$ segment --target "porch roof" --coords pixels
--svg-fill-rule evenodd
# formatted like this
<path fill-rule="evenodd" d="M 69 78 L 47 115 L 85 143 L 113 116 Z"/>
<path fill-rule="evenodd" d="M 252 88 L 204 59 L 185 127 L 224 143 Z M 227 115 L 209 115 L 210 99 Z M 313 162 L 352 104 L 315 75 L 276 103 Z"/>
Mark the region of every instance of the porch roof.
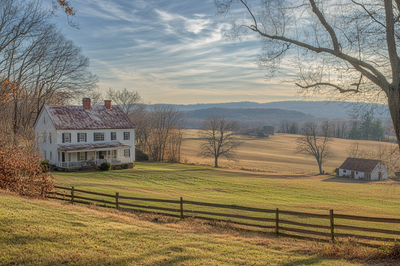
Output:
<path fill-rule="evenodd" d="M 75 144 L 58 144 L 58 148 L 56 148 L 60 151 L 79 151 L 84 150 L 88 151 L 92 150 L 105 149 L 116 148 L 120 149 L 124 148 L 126 149 L 131 148 L 131 146 L 120 142 L 103 142 L 101 143 L 95 143 Z"/>

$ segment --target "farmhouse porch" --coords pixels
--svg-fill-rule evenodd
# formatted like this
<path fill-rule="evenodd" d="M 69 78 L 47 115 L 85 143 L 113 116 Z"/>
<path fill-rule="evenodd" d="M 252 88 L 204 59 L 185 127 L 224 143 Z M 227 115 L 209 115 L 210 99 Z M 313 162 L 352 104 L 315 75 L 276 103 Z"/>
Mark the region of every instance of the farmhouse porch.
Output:
<path fill-rule="evenodd" d="M 55 165 L 59 168 L 80 168 L 100 166 L 102 163 L 107 162 L 113 165 L 121 165 L 127 163 L 133 163 L 133 159 L 131 155 L 131 146 L 117 142 L 113 142 L 109 143 L 89 144 L 80 145 L 68 144 L 70 145 L 62 144 L 58 145 L 58 161 Z"/>

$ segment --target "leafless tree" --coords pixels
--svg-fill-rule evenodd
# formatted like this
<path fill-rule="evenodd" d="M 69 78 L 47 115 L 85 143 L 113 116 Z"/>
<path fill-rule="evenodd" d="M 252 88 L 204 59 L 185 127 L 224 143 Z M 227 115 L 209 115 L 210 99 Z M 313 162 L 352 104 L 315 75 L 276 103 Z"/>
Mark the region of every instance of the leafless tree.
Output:
<path fill-rule="evenodd" d="M 182 112 L 178 111 L 171 105 L 153 105 L 149 114 L 150 129 L 147 133 L 146 140 L 147 140 L 146 149 L 151 160 L 156 161 L 166 161 L 179 162 L 180 156 L 180 150 L 182 139 L 182 135 L 184 116 Z"/>
<path fill-rule="evenodd" d="M 301 1 L 289 0 L 260 0 L 258 8 L 254 8 L 256 1 L 246 0 L 214 0 L 219 13 L 228 14 L 233 3 L 239 3 L 247 15 L 240 23 L 234 19 L 232 30 L 228 37 L 240 40 L 244 34 L 253 33 L 261 37 L 262 53 L 258 59 L 259 67 L 268 69 L 271 77 L 277 71 L 284 57 L 289 58 L 298 71 L 298 78 L 296 84 L 303 93 L 326 93 L 333 97 L 339 93 L 344 97 L 354 94 L 359 96 L 362 100 L 387 103 L 388 105 L 399 145 L 400 145 L 400 59 L 398 53 L 400 37 L 400 24 L 398 18 L 400 11 L 400 1 L 386 0 L 381 1 L 365 0 L 326 0 L 322 1 L 308 0 Z"/>
<path fill-rule="evenodd" d="M 0 0 L 0 76 L 2 80 L 2 90 L 11 84 L 14 89 L 3 91 L 0 95 L 7 96 L 2 102 L 1 109 L 1 115 L 11 115 L 7 122 L 12 124 L 12 129 L 15 146 L 17 142 L 17 134 L 27 136 L 26 132 L 30 131 L 40 112 L 45 104 L 62 104 L 74 99 L 79 98 L 86 92 L 96 87 L 97 78 L 88 70 L 89 60 L 81 54 L 81 49 L 65 38 L 50 21 L 51 15 L 41 6 L 39 1 L 29 1 L 25 2 L 9 0 Z"/>
<path fill-rule="evenodd" d="M 328 123 L 323 124 L 321 132 L 319 132 L 317 124 L 312 122 L 306 122 L 302 128 L 302 132 L 303 136 L 298 139 L 296 152 L 309 154 L 313 156 L 316 160 L 318 164 L 320 174 L 323 174 L 322 165 L 330 154 L 329 144 L 332 140 L 332 139 L 329 133 L 328 127 Z"/>
<path fill-rule="evenodd" d="M 143 103 L 143 101 L 139 92 L 137 91 L 132 91 L 128 90 L 125 88 L 122 90 L 117 90 L 110 88 L 107 90 L 106 97 L 111 100 L 116 104 L 119 105 L 126 114 L 129 117 L 134 114 L 134 113 L 142 110 L 146 108 L 146 107 Z"/>
<path fill-rule="evenodd" d="M 373 148 L 361 148 L 358 142 L 353 142 L 350 147 L 347 151 L 348 156 L 354 158 L 360 158 L 378 160 L 382 162 L 388 170 L 388 171 L 393 172 L 398 170 L 400 160 L 398 151 L 398 147 L 392 143 L 389 145 L 383 145 L 383 144 Z"/>
<path fill-rule="evenodd" d="M 205 141 L 200 146 L 200 151 L 197 156 L 204 157 L 209 157 L 214 158 L 214 167 L 218 167 L 218 160 L 220 156 L 227 158 L 229 160 L 234 159 L 236 154 L 235 152 L 236 148 L 240 146 L 241 143 L 236 136 L 235 132 L 237 129 L 237 122 L 233 121 L 221 116 L 211 115 L 206 118 L 203 123 L 201 129 L 199 133 L 201 140 Z"/>

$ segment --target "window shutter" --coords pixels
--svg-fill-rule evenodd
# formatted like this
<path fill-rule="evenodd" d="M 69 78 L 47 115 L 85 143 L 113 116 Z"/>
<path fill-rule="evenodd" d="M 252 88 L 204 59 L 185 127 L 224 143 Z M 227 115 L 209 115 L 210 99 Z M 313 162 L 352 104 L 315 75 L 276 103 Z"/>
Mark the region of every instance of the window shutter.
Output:
<path fill-rule="evenodd" d="M 72 141 L 71 137 L 71 133 L 67 133 L 69 134 L 69 143 L 73 142 Z"/>
<path fill-rule="evenodd" d="M 85 142 L 87 142 L 87 133 L 83 133 L 85 134 Z"/>
<path fill-rule="evenodd" d="M 85 162 L 87 159 L 87 152 L 85 152 Z M 85 134 L 86 134 L 86 133 L 85 132 Z"/>
<path fill-rule="evenodd" d="M 65 133 L 62 133 L 62 143 L 65 143 Z"/>
<path fill-rule="evenodd" d="M 95 137 L 96 133 L 93 133 L 93 141 L 96 141 Z"/>
<path fill-rule="evenodd" d="M 80 142 L 80 133 L 77 133 L 77 142 Z"/>

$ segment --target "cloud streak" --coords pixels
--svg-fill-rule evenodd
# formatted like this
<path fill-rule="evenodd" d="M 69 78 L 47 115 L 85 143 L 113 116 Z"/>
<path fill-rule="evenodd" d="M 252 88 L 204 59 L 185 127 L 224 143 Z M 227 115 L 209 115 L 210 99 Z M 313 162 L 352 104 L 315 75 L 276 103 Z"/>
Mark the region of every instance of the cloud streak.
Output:
<path fill-rule="evenodd" d="M 101 89 L 114 88 L 126 88 L 139 91 L 147 102 L 184 103 L 240 101 L 245 100 L 263 102 L 279 100 L 280 94 L 284 100 L 295 97 L 294 86 L 283 85 L 277 82 L 265 82 L 263 72 L 253 63 L 260 48 L 257 38 L 249 38 L 235 45 L 225 40 L 221 33 L 229 28 L 229 19 L 215 15 L 216 11 L 212 1 L 201 1 L 191 0 L 179 2 L 159 0 L 150 1 L 112 0 L 99 0 L 93 1 L 81 0 L 76 2 L 77 15 L 76 19 L 82 29 L 78 31 L 67 26 L 63 29 L 77 45 L 82 46 L 84 54 L 91 58 L 91 70 L 99 76 Z M 63 24 L 60 18 L 57 23 Z"/>

